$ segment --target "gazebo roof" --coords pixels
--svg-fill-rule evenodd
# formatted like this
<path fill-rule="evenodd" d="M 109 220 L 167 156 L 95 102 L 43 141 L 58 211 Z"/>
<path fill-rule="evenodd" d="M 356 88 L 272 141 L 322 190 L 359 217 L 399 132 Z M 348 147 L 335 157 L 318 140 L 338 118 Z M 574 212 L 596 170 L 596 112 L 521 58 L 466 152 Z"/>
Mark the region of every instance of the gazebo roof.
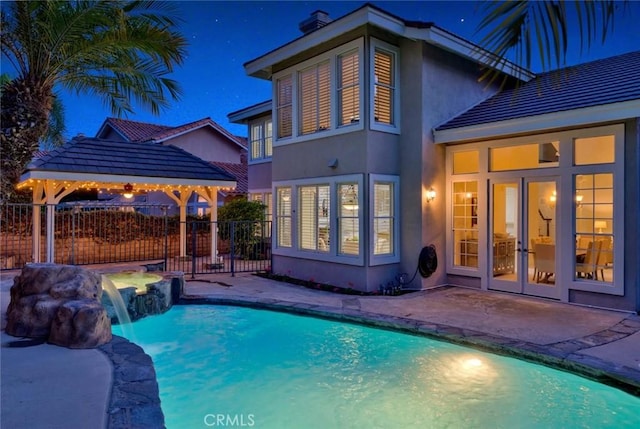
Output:
<path fill-rule="evenodd" d="M 29 186 L 33 181 L 50 179 L 60 181 L 67 181 L 102 184 L 132 183 L 154 185 L 213 186 L 234 188 L 237 180 L 224 170 L 201 159 L 179 148 L 155 143 L 137 143 L 107 140 L 88 137 L 76 137 L 61 147 L 50 152 L 41 158 L 35 159 L 29 164 L 20 179 L 20 185 Z"/>

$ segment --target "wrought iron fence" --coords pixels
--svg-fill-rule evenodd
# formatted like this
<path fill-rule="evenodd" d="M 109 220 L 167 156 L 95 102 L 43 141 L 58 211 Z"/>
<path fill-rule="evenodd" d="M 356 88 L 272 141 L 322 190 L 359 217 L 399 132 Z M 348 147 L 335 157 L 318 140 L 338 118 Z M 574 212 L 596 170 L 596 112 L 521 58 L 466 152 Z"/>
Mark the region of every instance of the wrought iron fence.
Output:
<path fill-rule="evenodd" d="M 155 268 L 194 274 L 248 272 L 266 270 L 271 267 L 271 221 L 258 222 L 249 221 L 212 223 L 208 220 L 192 218 L 181 224 L 178 217 L 168 215 L 168 205 L 110 205 L 102 203 L 82 204 L 74 203 L 55 206 L 54 262 L 58 263 L 82 265 L 88 264 L 139 263 Z M 40 218 L 40 233 L 41 239 L 40 260 L 44 262 L 46 251 L 46 223 L 44 206 L 37 206 L 26 204 L 1 204 L 0 230 L 2 234 L 0 241 L 1 269 L 17 269 L 34 260 L 33 249 L 33 229 L 34 211 Z M 180 231 L 183 227 L 186 233 L 185 243 L 180 244 Z"/>

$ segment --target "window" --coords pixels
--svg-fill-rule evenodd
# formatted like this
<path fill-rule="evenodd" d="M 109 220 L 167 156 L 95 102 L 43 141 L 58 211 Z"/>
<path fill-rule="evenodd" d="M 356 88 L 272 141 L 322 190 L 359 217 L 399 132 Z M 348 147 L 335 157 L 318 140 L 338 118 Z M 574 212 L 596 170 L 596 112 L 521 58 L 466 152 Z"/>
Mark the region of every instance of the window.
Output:
<path fill-rule="evenodd" d="M 277 247 L 292 247 L 292 239 L 291 235 L 292 229 L 291 191 L 291 187 L 282 187 L 276 188 L 277 202 L 277 208 L 276 218 L 277 226 Z"/>
<path fill-rule="evenodd" d="M 288 75 L 281 78 L 277 79 L 276 83 L 277 89 L 277 103 L 276 110 L 277 120 L 278 138 L 292 137 L 292 129 L 293 125 L 292 120 L 292 112 L 293 90 L 292 76 Z"/>
<path fill-rule="evenodd" d="M 362 62 L 364 39 L 360 38 L 329 51 L 275 74 L 273 78 L 274 83 L 275 111 L 276 118 L 275 123 L 277 139 L 292 138 L 291 142 L 302 141 L 315 138 L 315 134 L 320 133 L 324 136 L 349 132 L 364 128 L 359 119 L 362 108 L 362 92 L 360 87 L 363 74 Z"/>
<path fill-rule="evenodd" d="M 524 169 L 534 169 L 552 167 L 558 167 L 560 155 L 559 140 L 550 142 L 520 145 L 515 145 L 503 147 L 491 148 L 489 153 L 490 159 L 490 171 L 506 171 Z"/>
<path fill-rule="evenodd" d="M 360 116 L 360 90 L 359 67 L 359 54 L 357 50 L 354 50 L 338 57 L 338 85 L 337 89 L 338 97 L 338 125 L 350 124 L 359 122 Z"/>
<path fill-rule="evenodd" d="M 585 165 L 609 163 L 615 162 L 615 135 L 606 135 L 604 136 L 581 138 L 576 138 L 574 141 L 574 165 Z"/>
<path fill-rule="evenodd" d="M 454 243 L 454 265 L 465 267 L 478 267 L 478 252 L 479 248 L 478 243 L 478 181 L 463 181 L 452 183 L 452 220 Z"/>
<path fill-rule="evenodd" d="M 394 221 L 393 210 L 393 183 L 375 182 L 373 193 L 374 201 L 373 224 L 375 245 L 373 255 L 393 254 L 393 225 Z"/>
<path fill-rule="evenodd" d="M 256 201 L 261 203 L 265 206 L 264 209 L 264 225 L 265 229 L 264 234 L 265 237 L 271 237 L 272 207 L 272 195 L 269 191 L 265 193 L 251 193 L 247 196 L 249 201 Z"/>
<path fill-rule="evenodd" d="M 272 155 L 272 122 L 270 118 L 265 120 L 261 120 L 252 124 L 250 134 L 250 159 L 253 160 L 269 159 Z"/>
<path fill-rule="evenodd" d="M 370 266 L 399 262 L 399 225 L 396 217 L 399 212 L 399 178 L 395 176 L 380 175 L 372 174 L 370 177 L 370 198 L 371 224 Z"/>
<path fill-rule="evenodd" d="M 359 215 L 360 211 L 359 198 L 359 188 L 357 183 L 344 183 L 338 185 L 338 198 L 340 202 L 339 211 L 339 235 L 340 239 L 339 246 L 339 253 L 347 255 L 360 255 L 360 240 Z"/>
<path fill-rule="evenodd" d="M 453 174 L 459 174 L 478 173 L 480 168 L 479 157 L 479 150 L 472 150 L 474 151 L 469 151 L 453 152 Z"/>
<path fill-rule="evenodd" d="M 303 135 L 329 129 L 331 125 L 330 121 L 331 115 L 330 103 L 331 93 L 330 84 L 329 61 L 314 66 L 300 72 L 298 80 L 300 87 L 299 91 L 300 97 L 300 127 L 299 134 Z"/>
<path fill-rule="evenodd" d="M 300 249 L 324 252 L 328 252 L 330 245 L 330 189 L 329 185 L 321 185 L 319 186 L 301 186 L 298 188 L 299 208 L 299 245 Z"/>
<path fill-rule="evenodd" d="M 392 125 L 394 124 L 394 97 L 395 87 L 394 64 L 394 54 L 380 49 L 375 49 L 374 60 L 374 121 L 382 123 Z"/>
<path fill-rule="evenodd" d="M 614 256 L 613 252 L 614 234 L 614 207 L 613 200 L 614 194 L 612 173 L 604 173 L 602 174 L 580 174 L 575 176 L 576 214 L 575 218 L 576 276 L 577 281 L 593 281 L 613 283 L 613 274 Z"/>

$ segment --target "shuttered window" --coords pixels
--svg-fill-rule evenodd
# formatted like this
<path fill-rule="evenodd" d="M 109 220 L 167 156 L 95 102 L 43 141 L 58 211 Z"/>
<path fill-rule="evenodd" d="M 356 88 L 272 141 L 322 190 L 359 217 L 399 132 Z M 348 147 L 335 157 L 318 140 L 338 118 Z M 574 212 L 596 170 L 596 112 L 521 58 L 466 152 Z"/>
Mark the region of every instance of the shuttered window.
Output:
<path fill-rule="evenodd" d="M 386 255 L 393 254 L 394 250 L 394 224 L 395 220 L 394 209 L 394 198 L 393 194 L 394 188 L 394 183 L 386 182 L 378 182 L 374 182 L 373 197 L 373 215 L 374 255 Z"/>
<path fill-rule="evenodd" d="M 317 251 L 322 252 L 329 252 L 330 246 L 330 185 L 302 186 L 298 187 L 299 211 L 299 245 L 300 249 Z"/>
<path fill-rule="evenodd" d="M 338 72 L 337 87 L 338 109 L 338 125 L 346 125 L 359 122 L 360 118 L 360 91 L 359 68 L 359 57 L 358 50 L 354 50 L 338 57 Z"/>
<path fill-rule="evenodd" d="M 392 125 L 395 124 L 394 106 L 396 86 L 395 67 L 395 53 L 378 48 L 376 48 L 374 52 L 374 122 Z"/>
<path fill-rule="evenodd" d="M 291 207 L 291 187 L 281 187 L 276 189 L 277 199 L 277 211 L 276 215 L 277 229 L 277 247 L 292 247 L 291 232 L 291 227 L 292 223 L 291 214 L 292 214 Z"/>
<path fill-rule="evenodd" d="M 250 155 L 251 159 L 259 159 L 263 158 L 263 125 L 260 123 L 251 125 L 251 151 Z"/>
<path fill-rule="evenodd" d="M 292 129 L 293 125 L 292 120 L 292 107 L 293 95 L 292 76 L 288 75 L 278 79 L 276 83 L 277 99 L 276 111 L 277 117 L 278 138 L 292 137 Z"/>
<path fill-rule="evenodd" d="M 340 234 L 339 253 L 347 255 L 359 255 L 360 251 L 360 235 L 359 220 L 360 208 L 359 187 L 357 183 L 344 183 L 338 185 L 338 192 L 340 204 L 339 211 L 339 228 Z"/>
<path fill-rule="evenodd" d="M 330 70 L 328 61 L 316 65 L 299 72 L 300 101 L 300 125 L 299 134 L 303 135 L 326 130 L 330 128 L 331 108 L 331 93 Z"/>

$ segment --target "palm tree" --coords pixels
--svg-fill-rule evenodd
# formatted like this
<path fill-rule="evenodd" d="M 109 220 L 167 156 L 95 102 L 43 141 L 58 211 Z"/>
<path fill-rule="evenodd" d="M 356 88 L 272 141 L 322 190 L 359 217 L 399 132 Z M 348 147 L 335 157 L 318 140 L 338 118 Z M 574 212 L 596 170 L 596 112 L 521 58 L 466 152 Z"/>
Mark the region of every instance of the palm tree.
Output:
<path fill-rule="evenodd" d="M 533 57 L 537 55 L 543 70 L 565 66 L 570 39 L 569 28 L 577 26 L 581 52 L 588 50 L 593 43 L 599 40 L 603 42 L 613 29 L 615 14 L 625 11 L 618 1 L 610 0 L 598 0 L 566 2 L 562 0 L 520 0 L 518 1 L 483 1 L 482 13 L 484 17 L 478 26 L 478 32 L 486 32 L 478 44 L 496 55 L 491 58 L 492 66 L 498 66 L 511 57 L 518 64 L 527 69 L 531 68 Z M 493 80 L 500 74 L 488 70 L 483 77 Z M 570 8 L 574 8 L 573 15 Z"/>
<path fill-rule="evenodd" d="M 115 115 L 133 112 L 132 101 L 156 114 L 169 105 L 169 99 L 178 99 L 181 92 L 177 82 L 167 77 L 174 67 L 182 63 L 186 50 L 186 39 L 175 30 L 176 26 L 174 4 L 167 2 L 139 1 L 36 1 L 4 2 L 0 23 L 2 57 L 11 63 L 17 74 L 13 80 L 3 86 L 0 142 L 2 154 L 2 192 L 5 199 L 14 195 L 14 186 L 22 170 L 46 134 L 55 102 L 55 87 L 101 97 Z"/>

